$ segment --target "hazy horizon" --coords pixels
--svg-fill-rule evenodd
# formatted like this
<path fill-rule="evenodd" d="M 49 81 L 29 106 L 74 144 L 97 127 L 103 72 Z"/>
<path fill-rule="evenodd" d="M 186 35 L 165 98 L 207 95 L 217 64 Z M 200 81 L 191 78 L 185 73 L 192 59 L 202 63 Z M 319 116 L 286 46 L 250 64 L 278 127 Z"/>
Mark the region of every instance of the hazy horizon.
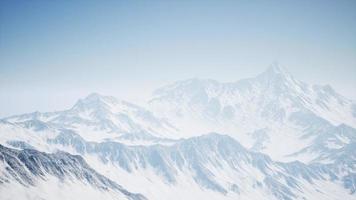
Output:
<path fill-rule="evenodd" d="M 57 97 L 61 97 L 61 102 L 57 102 L 60 104 L 56 104 L 49 103 L 46 105 L 48 110 L 42 110 L 47 108 L 45 107 L 39 109 L 43 109 L 41 110 L 38 109 L 25 111 L 21 111 L 17 113 L 10 113 L 7 115 L 0 115 L 0 117 L 8 117 L 14 115 L 33 112 L 46 112 L 59 111 L 69 109 L 80 99 L 84 98 L 91 94 L 96 93 L 100 95 L 108 96 L 112 96 L 121 100 L 132 101 L 130 102 L 145 106 L 147 102 L 151 96 L 153 91 L 167 85 L 172 84 L 178 81 L 183 81 L 191 79 L 212 80 L 216 80 L 222 83 L 234 82 L 237 81 L 250 78 L 253 78 L 258 75 L 265 72 L 270 66 L 276 63 L 274 61 L 271 65 L 266 67 L 264 70 L 257 74 L 236 80 L 222 81 L 212 78 L 207 77 L 203 78 L 199 77 L 190 77 L 183 79 L 171 81 L 166 83 L 162 85 L 152 86 L 146 86 L 146 90 L 138 87 L 136 91 L 130 92 L 131 91 L 126 91 L 120 94 L 115 93 L 115 88 L 109 88 L 113 91 L 108 90 L 92 91 L 84 90 L 79 92 L 77 91 L 69 98 L 63 95 L 55 95 L 47 96 L 50 102 L 54 102 L 58 101 Z M 282 68 L 286 69 L 288 73 L 298 80 L 305 82 L 304 80 L 294 76 L 286 67 L 278 63 Z M 355 100 L 344 94 L 340 93 L 341 92 L 337 90 L 335 91 L 339 93 L 345 97 L 353 100 Z M 325 84 L 313 83 L 316 85 L 329 85 L 335 89 L 338 89 L 327 83 Z M 40 98 L 44 103 L 48 99 Z M 309 81 L 305 83 L 312 84 Z M 141 91 L 145 91 L 141 93 Z"/>
<path fill-rule="evenodd" d="M 208 78 L 226 82 L 252 77 L 264 71 L 271 63 L 278 61 L 297 79 L 314 84 L 329 84 L 338 92 L 351 99 L 356 99 L 356 11 L 356 1 L 271 1 L 267 2 L 249 1 L 191 1 L 187 2 L 177 1 L 134 2 L 120 1 L 107 1 L 103 3 L 96 1 L 55 2 L 51 1 L 0 1 L 0 102 L 2 106 L 0 117 L 36 111 L 49 111 L 65 109 L 72 105 L 77 99 L 94 92 L 110 95 L 136 102 L 142 101 L 142 97 L 147 97 L 152 90 L 175 81 L 191 78 Z"/>

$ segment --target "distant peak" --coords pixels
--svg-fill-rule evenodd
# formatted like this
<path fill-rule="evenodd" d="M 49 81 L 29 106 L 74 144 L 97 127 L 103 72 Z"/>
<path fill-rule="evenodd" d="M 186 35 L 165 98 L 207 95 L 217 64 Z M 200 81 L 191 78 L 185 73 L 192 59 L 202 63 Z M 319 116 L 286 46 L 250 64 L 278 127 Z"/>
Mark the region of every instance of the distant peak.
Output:
<path fill-rule="evenodd" d="M 294 79 L 292 75 L 288 72 L 286 68 L 277 62 L 275 62 L 271 64 L 264 72 L 257 76 L 259 77 L 263 77 L 272 78 L 272 79 L 277 77 L 285 79 L 292 80 Z"/>
<path fill-rule="evenodd" d="M 283 74 L 289 74 L 289 73 L 282 65 L 277 62 L 272 63 L 267 69 L 266 72 L 269 72 Z"/>
<path fill-rule="evenodd" d="M 115 97 L 102 95 L 98 93 L 92 93 L 90 94 L 84 98 L 83 99 L 79 99 L 75 105 L 74 104 L 74 108 L 81 108 L 84 106 L 95 106 L 111 104 L 114 104 L 118 101 L 114 98 Z"/>
<path fill-rule="evenodd" d="M 111 96 L 104 95 L 97 93 L 92 93 L 88 95 L 88 96 L 83 99 L 83 101 L 88 102 L 99 101 L 116 102 L 118 101 L 115 97 Z"/>
<path fill-rule="evenodd" d="M 105 98 L 105 96 L 98 93 L 94 93 L 96 92 L 90 94 L 83 99 L 88 100 L 92 100 L 96 99 Z"/>

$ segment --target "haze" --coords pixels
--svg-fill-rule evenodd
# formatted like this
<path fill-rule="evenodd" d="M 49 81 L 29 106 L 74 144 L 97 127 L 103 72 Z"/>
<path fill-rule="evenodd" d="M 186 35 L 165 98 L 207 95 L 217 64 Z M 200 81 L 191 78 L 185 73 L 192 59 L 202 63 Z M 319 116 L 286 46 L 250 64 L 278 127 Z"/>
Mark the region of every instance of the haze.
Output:
<path fill-rule="evenodd" d="M 254 76 L 262 72 L 273 62 L 278 61 L 297 78 L 310 83 L 329 84 L 346 97 L 356 99 L 356 1 L 308 1 L 300 1 L 0 1 L 0 102 L 1 106 L 0 117 L 27 112 L 40 111 L 52 111 L 70 107 L 78 99 L 92 92 L 96 92 L 134 101 L 144 101 L 153 89 L 168 83 L 193 77 L 210 78 L 222 81 L 232 81 Z"/>

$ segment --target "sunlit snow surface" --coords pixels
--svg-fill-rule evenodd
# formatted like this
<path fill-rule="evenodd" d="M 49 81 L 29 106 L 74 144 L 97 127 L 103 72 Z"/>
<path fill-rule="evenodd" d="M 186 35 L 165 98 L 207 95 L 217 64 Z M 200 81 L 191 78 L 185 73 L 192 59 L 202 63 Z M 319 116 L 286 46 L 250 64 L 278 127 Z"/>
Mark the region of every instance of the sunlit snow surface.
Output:
<path fill-rule="evenodd" d="M 41 152 L 54 153 L 58 150 L 81 156 L 89 165 L 93 174 L 98 174 L 128 192 L 99 188 L 85 178 L 72 177 L 73 169 L 78 173 L 88 168 L 84 164 L 69 166 L 51 162 L 65 162 L 55 157 L 49 160 L 29 157 L 32 162 L 25 162 L 21 156 L 15 158 L 32 178 L 33 184 L 29 185 L 23 184 L 23 172 L 10 163 L 3 151 L 1 155 L 0 199 L 131 199 L 130 194 L 141 194 L 140 198 L 157 199 L 356 199 L 356 125 L 355 102 L 340 95 L 329 86 L 310 85 L 296 79 L 281 67 L 274 65 L 258 76 L 230 83 L 222 83 L 212 80 L 192 79 L 178 82 L 158 89 L 144 107 L 110 97 L 94 94 L 79 100 L 72 108 L 62 111 L 43 113 L 37 112 L 0 119 L 0 143 L 16 151 L 23 149 L 35 149 Z M 61 173 L 55 176 L 43 166 L 51 166 Z M 36 174 L 30 169 L 39 169 L 44 174 Z"/>

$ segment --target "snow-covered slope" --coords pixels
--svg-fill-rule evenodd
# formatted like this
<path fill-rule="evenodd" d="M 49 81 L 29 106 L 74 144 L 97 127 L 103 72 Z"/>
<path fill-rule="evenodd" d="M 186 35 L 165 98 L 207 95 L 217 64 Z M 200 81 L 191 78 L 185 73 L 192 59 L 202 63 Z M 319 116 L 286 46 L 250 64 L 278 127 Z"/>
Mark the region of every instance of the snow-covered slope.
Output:
<path fill-rule="evenodd" d="M 171 145 L 129 146 L 114 142 L 105 142 L 99 143 L 87 142 L 80 136 L 70 133 L 60 135 L 50 142 L 67 148 L 71 148 L 82 155 L 102 173 L 115 174 L 113 178 L 131 190 L 145 195 L 150 199 L 160 199 L 178 194 L 177 199 L 195 198 L 207 198 L 211 195 L 217 199 L 234 199 L 238 198 L 247 199 L 338 199 L 342 197 L 346 199 L 355 198 L 355 183 L 354 183 L 356 164 L 356 160 L 340 160 L 335 164 L 314 164 L 306 165 L 300 162 L 283 163 L 274 161 L 264 154 L 252 152 L 247 150 L 231 137 L 214 133 L 192 138 L 179 140 Z M 125 183 L 125 179 L 131 180 Z M 207 191 L 208 196 L 203 195 Z"/>
<path fill-rule="evenodd" d="M 130 193 L 119 185 L 105 177 L 99 174 L 87 165 L 85 161 L 80 156 L 76 156 L 63 152 L 59 152 L 52 154 L 43 153 L 32 149 L 20 150 L 11 149 L 0 145 L 0 167 L 1 171 L 0 182 L 0 199 L 75 199 L 79 198 L 94 199 L 119 199 L 142 200 L 147 198 L 139 194 Z"/>
<path fill-rule="evenodd" d="M 355 129 L 343 124 L 337 126 L 324 126 L 321 130 L 317 131 L 317 135 L 315 136 L 308 134 L 305 135 L 305 137 L 312 137 L 312 144 L 290 156 L 296 158 L 300 155 L 304 155 L 308 154 L 311 155 L 315 155 L 315 157 L 311 156 L 312 159 L 310 161 L 314 162 L 318 162 L 335 163 L 340 161 L 338 160 L 356 160 L 356 129 Z"/>

